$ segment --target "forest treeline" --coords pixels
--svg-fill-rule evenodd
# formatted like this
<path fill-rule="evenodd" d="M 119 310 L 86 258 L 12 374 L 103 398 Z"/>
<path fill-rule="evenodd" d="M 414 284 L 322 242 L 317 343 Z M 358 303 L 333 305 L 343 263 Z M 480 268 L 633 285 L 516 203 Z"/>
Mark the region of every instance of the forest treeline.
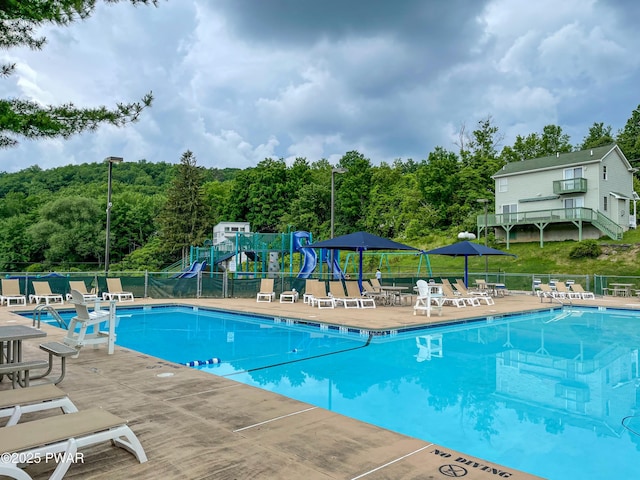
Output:
<path fill-rule="evenodd" d="M 197 154 L 188 151 L 174 164 L 142 160 L 114 165 L 112 171 L 112 192 L 110 264 L 112 270 L 158 270 L 186 255 L 189 245 L 200 245 L 211 236 L 213 226 L 221 221 L 249 221 L 255 232 L 311 231 L 316 239 L 328 238 L 330 230 L 331 180 L 333 168 L 343 169 L 344 173 L 335 173 L 335 235 L 361 230 L 424 247 L 453 232 L 476 231 L 476 216 L 484 209 L 477 199 L 487 198 L 492 209 L 495 185 L 491 178 L 505 163 L 617 143 L 631 162 L 640 159 L 640 105 L 632 113 L 624 128 L 614 134 L 610 126 L 595 122 L 580 143 L 573 146 L 560 126 L 548 125 L 540 132 L 517 137 L 513 145 L 501 147 L 502 135 L 490 116 L 481 120 L 470 133 L 461 128 L 455 150 L 436 147 L 424 160 L 409 159 L 377 164 L 357 151 L 348 152 L 334 165 L 324 159 L 312 160 L 297 158 L 290 166 L 282 159 L 267 158 L 249 169 L 205 168 L 197 165 Z M 99 270 L 104 263 L 106 214 L 107 162 L 65 166 L 43 170 L 36 165 L 14 173 L 0 173 L 0 271 Z"/>

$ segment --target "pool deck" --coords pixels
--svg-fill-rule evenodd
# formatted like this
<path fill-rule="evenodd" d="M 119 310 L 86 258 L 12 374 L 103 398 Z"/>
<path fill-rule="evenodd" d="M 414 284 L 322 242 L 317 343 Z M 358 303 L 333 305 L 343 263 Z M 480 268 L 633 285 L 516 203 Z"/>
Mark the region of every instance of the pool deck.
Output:
<path fill-rule="evenodd" d="M 442 479 L 458 476 L 471 480 L 506 478 L 521 480 L 539 477 L 483 461 L 460 452 L 376 427 L 308 404 L 116 346 L 115 354 L 108 356 L 105 347 L 83 349 L 77 359 L 68 359 L 66 378 L 59 386 L 67 392 L 79 408 L 101 407 L 127 420 L 144 447 L 149 460 L 141 465 L 127 452 L 107 442 L 81 450 L 85 462 L 72 465 L 65 478 L 128 479 L 297 479 Z M 254 299 L 138 300 L 132 305 L 167 303 L 197 305 L 343 325 L 372 330 L 388 330 L 429 323 L 557 307 L 530 295 L 515 294 L 496 299 L 495 305 L 463 308 L 444 307 L 443 316 L 414 315 L 410 306 L 369 309 L 316 309 L 302 303 L 256 303 Z M 640 308 L 637 298 L 604 297 L 593 300 L 573 301 L 574 305 Z M 30 325 L 31 321 L 10 312 L 23 308 L 3 306 L 0 310 L 0 325 L 20 323 Z M 42 462 L 25 468 L 35 478 L 48 478 L 56 464 Z M 39 341 L 24 341 L 25 359 L 45 359 L 46 355 L 38 347 Z M 63 331 L 43 324 L 48 341 L 62 340 Z M 11 386 L 5 381 L 0 384 L 0 393 Z M 28 414 L 27 419 L 52 413 Z"/>

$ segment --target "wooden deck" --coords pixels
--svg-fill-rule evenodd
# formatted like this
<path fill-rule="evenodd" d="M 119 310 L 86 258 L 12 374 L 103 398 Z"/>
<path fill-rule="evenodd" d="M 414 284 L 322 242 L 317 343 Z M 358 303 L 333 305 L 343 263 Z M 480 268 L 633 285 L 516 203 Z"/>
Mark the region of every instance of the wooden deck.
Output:
<path fill-rule="evenodd" d="M 60 387 L 66 390 L 79 408 L 101 407 L 126 419 L 146 450 L 149 461 L 140 465 L 131 454 L 108 443 L 82 449 L 85 462 L 72 465 L 65 478 L 118 479 L 300 479 L 444 479 L 455 475 L 457 467 L 466 468 L 465 480 L 505 478 L 520 480 L 538 478 L 528 474 L 485 462 L 447 448 L 385 430 L 320 408 L 193 369 L 118 347 L 114 355 L 107 355 L 105 347 L 95 349 L 84 348 L 77 359 L 68 359 L 66 376 Z M 414 316 L 412 307 L 384 307 L 362 310 L 351 309 L 319 310 L 303 304 L 257 303 L 253 300 L 239 299 L 185 301 L 136 300 L 136 304 L 183 303 L 329 322 L 369 329 L 387 329 L 420 324 L 550 307 L 534 296 L 512 295 L 496 299 L 496 305 L 464 308 L 445 307 L 443 317 Z M 640 307 L 637 299 L 607 297 L 573 304 Z M 0 325 L 31 322 L 13 313 L 19 307 L 1 307 Z M 48 478 L 56 464 L 42 462 L 25 468 L 34 478 Z M 43 354 L 35 341 L 25 343 L 25 359 L 41 359 Z M 44 324 L 48 340 L 62 340 L 63 332 Z M 0 384 L 0 393 L 11 386 L 5 381 Z M 472 464 L 492 467 L 484 470 Z M 50 414 L 42 412 L 26 418 Z M 496 471 L 507 472 L 498 477 Z M 470 460 L 466 465 L 460 458 Z"/>

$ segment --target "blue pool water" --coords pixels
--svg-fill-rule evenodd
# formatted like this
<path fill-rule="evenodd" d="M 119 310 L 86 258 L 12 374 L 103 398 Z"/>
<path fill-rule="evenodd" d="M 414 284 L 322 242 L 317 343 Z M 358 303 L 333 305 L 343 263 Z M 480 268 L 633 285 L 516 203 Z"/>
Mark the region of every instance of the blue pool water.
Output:
<path fill-rule="evenodd" d="M 448 326 L 370 337 L 366 333 L 341 331 L 336 327 L 289 325 L 285 320 L 182 307 L 118 308 L 117 344 L 180 364 L 197 360 L 220 359 L 220 363 L 196 368 L 290 397 L 370 423 L 549 479 L 579 479 L 640 478 L 640 385 L 638 355 L 640 344 L 640 313 L 623 310 L 576 308 L 494 318 Z"/>

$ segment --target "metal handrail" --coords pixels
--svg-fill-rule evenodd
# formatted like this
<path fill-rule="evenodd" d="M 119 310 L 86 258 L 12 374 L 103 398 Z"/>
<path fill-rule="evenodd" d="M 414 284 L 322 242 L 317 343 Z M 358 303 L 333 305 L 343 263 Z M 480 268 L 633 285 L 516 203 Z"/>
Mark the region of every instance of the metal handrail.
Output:
<path fill-rule="evenodd" d="M 37 328 L 40 328 L 41 322 L 42 312 L 46 311 L 51 314 L 54 319 L 60 328 L 68 329 L 68 325 L 65 320 L 61 317 L 59 313 L 53 306 L 45 304 L 41 304 L 36 306 L 33 313 L 33 320 L 32 325 Z"/>

